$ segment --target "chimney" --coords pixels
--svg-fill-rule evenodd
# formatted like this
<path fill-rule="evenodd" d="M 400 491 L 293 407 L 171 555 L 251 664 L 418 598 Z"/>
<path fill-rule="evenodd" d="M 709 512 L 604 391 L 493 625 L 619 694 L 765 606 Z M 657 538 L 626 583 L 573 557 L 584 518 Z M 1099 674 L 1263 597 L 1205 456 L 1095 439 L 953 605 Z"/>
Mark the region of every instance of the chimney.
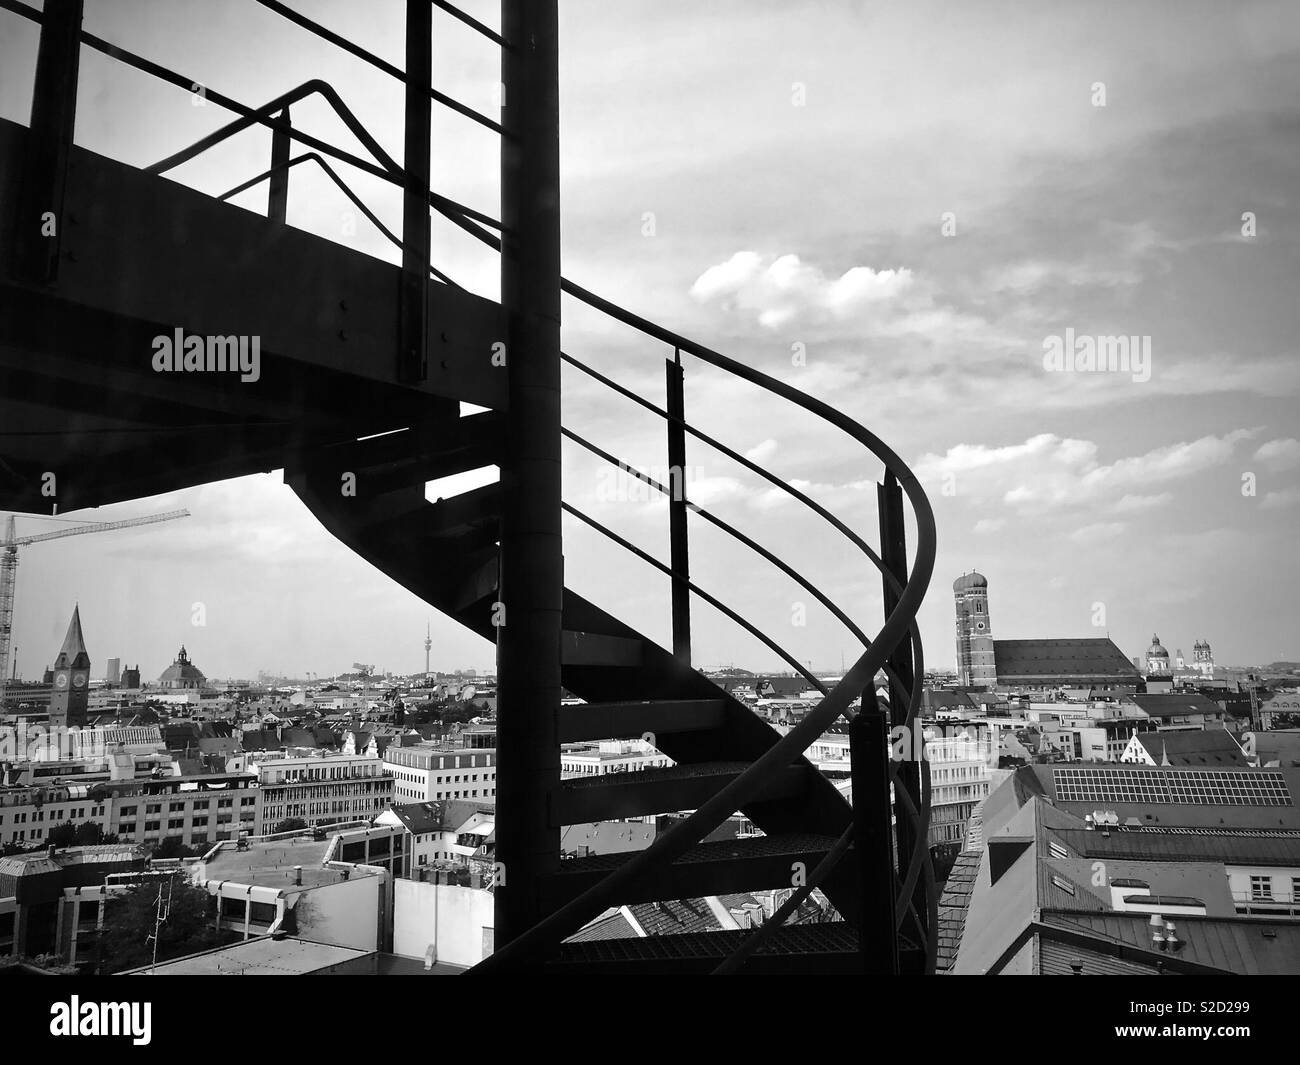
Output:
<path fill-rule="evenodd" d="M 52 860 L 55 858 L 57 847 L 51 843 L 48 848 L 48 858 Z"/>
<path fill-rule="evenodd" d="M 294 865 L 294 882 L 295 886 L 302 886 L 302 865 Z"/>

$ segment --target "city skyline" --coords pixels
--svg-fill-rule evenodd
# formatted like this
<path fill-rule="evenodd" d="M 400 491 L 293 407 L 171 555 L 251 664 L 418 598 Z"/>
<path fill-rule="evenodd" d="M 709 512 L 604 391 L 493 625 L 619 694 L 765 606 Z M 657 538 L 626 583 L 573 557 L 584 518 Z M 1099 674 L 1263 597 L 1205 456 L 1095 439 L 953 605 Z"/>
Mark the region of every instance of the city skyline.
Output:
<path fill-rule="evenodd" d="M 738 19 L 729 5 L 702 10 L 629 2 L 617 21 L 599 17 L 599 4 L 565 4 L 562 17 L 564 264 L 566 275 L 840 407 L 890 443 L 923 481 L 940 528 L 936 573 L 919 618 L 929 662 L 951 664 L 950 580 L 975 567 L 1000 591 L 992 619 L 999 637 L 1103 635 L 1135 655 L 1154 629 L 1176 646 L 1207 636 L 1225 663 L 1300 658 L 1292 527 L 1300 497 L 1300 447 L 1294 424 L 1300 310 L 1290 291 L 1298 240 L 1287 222 L 1300 169 L 1291 116 L 1275 104 L 1300 90 L 1300 30 L 1284 4 L 1190 5 L 1196 16 L 1173 20 L 1155 6 L 1094 13 L 1064 5 L 882 8 L 761 3 L 762 19 Z M 196 517 L 167 531 L 117 534 L 28 551 L 19 578 L 15 639 L 27 677 L 43 666 L 70 603 L 137 642 L 110 654 L 160 660 L 189 637 L 191 604 L 206 603 L 208 624 L 195 650 L 217 676 L 294 659 L 311 642 L 313 663 L 418 657 L 427 608 L 333 541 L 273 474 L 85 512 L 93 520 L 186 505 Z M 160 9 L 130 2 L 88 7 L 85 28 L 255 103 L 314 76 L 328 79 L 390 153 L 400 149 L 400 93 L 383 76 L 257 8 L 235 14 L 183 1 Z M 872 534 L 877 467 L 840 448 L 832 460 L 807 426 L 688 360 L 691 420 Z M 796 564 L 870 633 L 880 625 L 880 579 L 851 547 L 737 466 L 692 441 L 690 495 Z M 91 51 L 81 71 L 78 143 L 140 166 L 225 123 L 228 114 L 142 80 Z M 833 663 L 855 652 L 849 635 L 795 586 L 693 520 L 692 575 L 804 660 Z M 566 518 L 571 586 L 668 646 L 667 581 Z M 619 436 L 619 457 L 650 470 L 666 462 L 662 423 L 613 402 L 566 369 L 565 421 L 600 444 Z M 498 194 L 492 138 L 451 112 L 435 114 L 434 183 L 442 193 L 491 213 Z M 662 503 L 610 496 L 606 469 L 566 444 L 565 491 L 574 503 L 662 558 L 668 554 Z M 662 353 L 565 304 L 565 348 L 653 398 L 662 390 Z M 391 261 L 394 252 L 324 179 L 305 167 L 294 170 L 289 223 Z M 434 42 L 440 88 L 473 107 L 491 111 L 496 55 L 453 20 Z M 1054 337 L 1150 338 L 1150 374 L 1049 372 L 1043 361 Z M 269 138 L 252 130 L 168 176 L 214 194 L 264 168 Z M 0 117 L 27 120 L 36 27 L 4 14 Z M 697 602 L 696 658 L 779 667 L 771 653 Z M 435 220 L 435 261 L 469 288 L 495 296 L 495 258 Z M 401 21 L 322 1 L 311 14 L 379 55 L 399 56 Z M 452 662 L 489 666 L 491 646 L 436 617 L 434 642 Z M 401 213 L 397 190 L 359 173 L 352 184 L 391 227 Z M 333 137 L 337 123 L 318 103 L 295 106 L 295 127 Z M 200 14 L 212 48 L 196 55 L 186 42 Z M 258 186 L 233 201 L 261 212 L 266 192 Z M 1153 64 L 1142 42 L 1159 38 L 1170 45 Z M 719 55 L 710 43 L 725 33 L 737 46 Z M 671 71 L 657 49 L 672 39 Z"/>

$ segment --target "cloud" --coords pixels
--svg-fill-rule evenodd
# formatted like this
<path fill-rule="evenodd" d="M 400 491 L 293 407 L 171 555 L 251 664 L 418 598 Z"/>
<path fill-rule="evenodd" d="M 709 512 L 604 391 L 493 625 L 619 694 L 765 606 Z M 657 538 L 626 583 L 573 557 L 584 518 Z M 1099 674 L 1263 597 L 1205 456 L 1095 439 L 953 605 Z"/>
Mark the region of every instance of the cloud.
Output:
<path fill-rule="evenodd" d="M 1294 505 L 1300 501 L 1300 488 L 1288 488 L 1280 490 L 1267 492 L 1261 501 L 1260 506 L 1265 509 L 1280 509 Z"/>
<path fill-rule="evenodd" d="M 1079 528 L 1070 534 L 1070 540 L 1081 543 L 1089 543 L 1101 540 L 1112 539 L 1122 533 L 1127 527 L 1123 522 L 1103 522 L 1101 523 L 1093 523 Z"/>
<path fill-rule="evenodd" d="M 1159 494 L 1149 495 L 1126 494 L 1118 502 L 1114 504 L 1113 509 L 1118 513 L 1131 513 L 1153 509 L 1172 501 L 1174 497 L 1172 493 L 1164 492 Z"/>
<path fill-rule="evenodd" d="M 977 535 L 984 535 L 996 532 L 1004 527 L 1006 523 L 1004 519 L 979 519 L 973 528 L 973 533 Z"/>
<path fill-rule="evenodd" d="M 1032 437 L 1022 443 L 998 447 L 964 444 L 953 446 L 944 455 L 926 454 L 916 464 L 915 471 L 925 484 L 939 484 L 951 476 L 958 497 L 997 498 L 1021 511 L 1041 511 L 1068 506 L 1111 506 L 1116 513 L 1129 513 L 1165 504 L 1173 498 L 1172 493 L 1146 493 L 1154 484 L 1183 479 L 1218 466 L 1231 457 L 1238 443 L 1256 434 L 1257 429 L 1239 429 L 1220 436 L 1207 436 L 1158 448 L 1107 464 L 1101 463 L 1096 442 L 1046 433 Z"/>
<path fill-rule="evenodd" d="M 746 458 L 756 463 L 762 464 L 772 457 L 778 449 L 778 444 L 776 440 L 769 438 L 743 453 Z"/>
<path fill-rule="evenodd" d="M 719 303 L 726 310 L 755 314 L 760 325 L 773 329 L 803 315 L 843 319 L 876 305 L 892 303 L 913 287 L 915 279 L 907 268 L 878 270 L 867 266 L 856 266 L 834 278 L 790 253 L 767 260 L 754 251 L 740 251 L 725 262 L 709 267 L 695 281 L 689 293 L 700 303 Z"/>
<path fill-rule="evenodd" d="M 1274 439 L 1261 445 L 1253 455 L 1255 460 L 1275 469 L 1286 469 L 1300 466 L 1300 441 L 1294 438 Z"/>

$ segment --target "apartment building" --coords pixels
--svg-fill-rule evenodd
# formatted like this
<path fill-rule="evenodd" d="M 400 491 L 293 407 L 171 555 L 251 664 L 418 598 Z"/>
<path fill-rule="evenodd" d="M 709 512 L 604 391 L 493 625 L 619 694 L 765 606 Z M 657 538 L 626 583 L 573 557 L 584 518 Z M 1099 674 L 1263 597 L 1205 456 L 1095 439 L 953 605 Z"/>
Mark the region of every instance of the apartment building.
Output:
<path fill-rule="evenodd" d="M 156 844 L 168 837 L 175 837 L 188 846 L 202 847 L 216 841 L 236 838 L 239 831 L 254 832 L 258 823 L 258 790 L 255 777 L 247 774 L 216 774 L 76 784 L 0 787 L 0 843 L 34 848 L 48 842 L 51 828 L 65 824 L 97 823 L 105 835 L 116 835 L 123 844 Z"/>
<path fill-rule="evenodd" d="M 998 762 L 997 733 L 993 730 L 964 725 L 959 733 L 946 735 L 932 729 L 925 730 L 925 754 L 930 768 L 931 790 L 931 811 L 929 842 L 931 846 L 959 846 L 964 839 L 970 818 L 975 808 L 989 793 L 991 775 Z"/>
<path fill-rule="evenodd" d="M 310 754 L 284 754 L 280 752 L 260 752 L 254 761 L 250 755 L 249 771 L 255 775 L 260 787 L 260 798 L 258 834 L 270 832 L 277 823 L 288 818 L 300 819 L 313 826 L 355 821 L 370 821 L 394 801 L 394 778 L 380 758 L 369 755 L 352 755 L 318 751 Z"/>
<path fill-rule="evenodd" d="M 410 747 L 389 746 L 384 756 L 384 770 L 393 777 L 395 801 L 399 804 L 458 799 L 494 801 L 496 793 L 496 749 L 451 748 L 436 744 L 421 744 Z"/>
<path fill-rule="evenodd" d="M 125 843 L 155 844 L 168 837 L 177 837 L 187 846 L 200 848 L 216 842 L 237 839 L 240 832 L 254 833 L 260 823 L 259 804 L 261 793 L 254 775 L 247 773 L 231 773 L 171 777 L 152 780 L 112 782 L 91 789 L 91 796 L 102 795 L 106 800 L 105 831 L 116 835 Z"/>
<path fill-rule="evenodd" d="M 674 765 L 672 760 L 642 739 L 629 740 L 604 740 L 594 743 L 567 744 L 561 750 L 561 777 L 569 777 L 629 772 Z"/>
<path fill-rule="evenodd" d="M 107 801 L 105 797 L 90 798 L 90 789 L 83 785 L 50 785 L 42 786 L 21 785 L 0 787 L 0 844 L 11 844 L 22 847 L 33 847 L 46 843 L 50 828 L 71 821 L 76 822 L 91 821 L 106 825 Z"/>

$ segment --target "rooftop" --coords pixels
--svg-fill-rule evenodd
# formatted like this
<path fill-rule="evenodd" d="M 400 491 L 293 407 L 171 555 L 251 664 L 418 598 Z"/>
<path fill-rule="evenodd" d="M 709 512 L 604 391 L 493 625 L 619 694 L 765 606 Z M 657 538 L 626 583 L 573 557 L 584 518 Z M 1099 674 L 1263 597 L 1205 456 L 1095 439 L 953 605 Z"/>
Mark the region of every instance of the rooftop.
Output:
<path fill-rule="evenodd" d="M 1062 680 L 1101 679 L 1136 681 L 1141 674 L 1109 638 L 1060 639 L 994 640 L 996 672 L 1000 682 L 1013 683 L 1041 678 L 1058 678 Z"/>
<path fill-rule="evenodd" d="M 295 888 L 295 866 L 301 866 L 302 888 L 310 889 L 340 882 L 344 879 L 341 870 L 322 866 L 332 839 L 316 840 L 296 837 L 272 842 L 251 842 L 244 851 L 228 841 L 211 858 L 203 863 L 203 874 L 206 880 L 222 881 L 227 880 L 249 885 L 288 889 Z M 373 875 L 361 870 L 354 870 L 352 876 Z"/>
<path fill-rule="evenodd" d="M 1157 765 L 1167 764 L 1174 767 L 1217 766 L 1245 768 L 1248 763 L 1241 749 L 1229 733 L 1224 728 L 1188 731 L 1150 732 L 1137 733 L 1135 738 Z"/>
<path fill-rule="evenodd" d="M 317 943 L 291 937 L 276 939 L 264 936 L 180 958 L 151 967 L 136 969 L 121 975 L 305 975 L 327 967 L 364 958 L 368 952 L 353 948 Z"/>

